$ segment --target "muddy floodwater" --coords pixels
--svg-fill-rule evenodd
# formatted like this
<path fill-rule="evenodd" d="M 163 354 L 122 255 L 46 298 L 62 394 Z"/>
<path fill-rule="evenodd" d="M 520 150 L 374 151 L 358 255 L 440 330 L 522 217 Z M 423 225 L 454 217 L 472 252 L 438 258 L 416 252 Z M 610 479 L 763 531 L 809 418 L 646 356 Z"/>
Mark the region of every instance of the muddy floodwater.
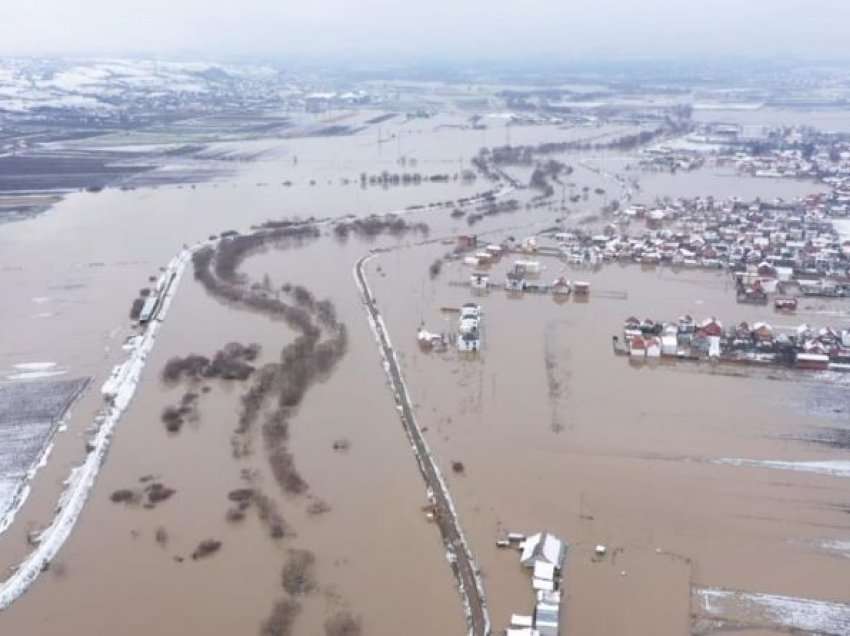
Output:
<path fill-rule="evenodd" d="M 638 194 L 637 199 L 651 205 L 657 195 L 688 198 L 713 196 L 722 198 L 739 197 L 744 200 L 772 200 L 776 198 L 791 200 L 811 194 L 829 192 L 829 188 L 812 180 L 772 179 L 737 175 L 732 168 L 712 168 L 697 169 L 685 176 L 662 173 L 647 175 L 641 179 L 642 191 Z"/>
<path fill-rule="evenodd" d="M 495 548 L 495 539 L 507 532 L 531 532 L 544 527 L 572 542 L 565 577 L 568 633 L 684 634 L 689 626 L 691 585 L 716 586 L 846 602 L 850 581 L 846 554 L 825 547 L 848 536 L 849 482 L 845 479 L 773 470 L 712 465 L 711 460 L 729 455 L 802 461 L 846 460 L 849 451 L 807 443 L 809 433 L 836 426 L 834 417 L 846 418 L 845 379 L 781 374 L 684 362 L 634 366 L 612 352 L 610 341 L 626 316 L 715 315 L 724 321 L 765 319 L 775 324 L 825 320 L 837 306 L 809 301 L 793 319 L 775 315 L 771 309 L 737 305 L 726 275 L 613 265 L 596 273 L 566 270 L 566 275 L 590 281 L 594 291 L 587 302 L 555 302 L 550 295 L 511 296 L 500 290 L 479 297 L 450 283 L 463 281 L 470 271 L 459 264 L 444 268 L 441 281 L 415 286 L 404 278 L 405 264 L 418 256 L 401 249 L 373 262 L 386 273 L 377 277 L 375 293 L 384 300 L 385 321 L 398 334 L 423 321 L 430 331 L 450 331 L 457 315 L 439 311 L 472 300 L 484 308 L 483 349 L 478 357 L 421 352 L 412 337 L 397 337 L 405 370 L 431 443 L 445 462 L 462 460 L 465 470 L 450 481 L 484 570 L 495 625 L 506 625 L 512 612 L 528 611 L 533 604 L 526 572 L 519 567 L 515 553 Z M 541 277 L 551 279 L 565 271 L 559 261 L 543 259 L 548 268 Z M 828 381 L 829 406 L 817 413 L 812 407 Z M 609 557 L 594 560 L 593 546 L 607 545 Z M 507 267 L 502 263 L 490 272 L 498 280 Z M 625 291 L 627 298 L 604 297 Z"/>
<path fill-rule="evenodd" d="M 123 345 L 137 330 L 129 319 L 130 304 L 183 246 L 276 218 L 329 219 L 399 211 L 429 231 L 341 239 L 325 221 L 310 240 L 266 245 L 249 253 L 237 270 L 242 279 L 280 297 L 286 285 L 303 285 L 317 300 L 330 300 L 347 333 L 347 349 L 330 372 L 310 384 L 289 420 L 287 448 L 306 487 L 296 494 L 279 488 L 261 433 L 243 437 L 248 452 L 234 452 L 234 435 L 249 382 L 211 377 L 192 384 L 162 380 L 167 361 L 192 354 L 211 357 L 228 343 L 260 346 L 254 368 L 275 362 L 300 335 L 289 323 L 215 297 L 187 269 L 80 518 L 57 557 L 26 593 L 0 614 L 2 634 L 258 634 L 281 601 L 297 602 L 292 634 L 323 634 L 327 620 L 348 615 L 369 635 L 462 634 L 466 628 L 463 608 L 436 524 L 429 520 L 426 492 L 385 377 L 352 271 L 355 261 L 376 248 L 365 270 L 399 358 L 418 421 L 452 492 L 459 518 L 483 576 L 494 632 L 534 606 L 529 577 L 513 551 L 495 547 L 505 532 L 553 531 L 570 545 L 564 574 L 565 634 L 683 635 L 690 632 L 693 588 L 720 588 L 837 602 L 849 600 L 850 479 L 760 465 L 756 462 L 848 462 L 848 448 L 816 442 L 828 430 L 846 427 L 845 379 L 683 362 L 635 366 L 612 352 L 611 339 L 630 315 L 668 321 L 686 313 L 731 322 L 766 319 L 777 325 L 830 324 L 847 315 L 846 301 L 804 301 L 794 317 L 775 315 L 771 308 L 736 305 L 733 285 L 726 273 L 615 265 L 564 274 L 593 284 L 589 299 L 556 303 L 550 295 L 510 296 L 498 289 L 476 298 L 465 285 L 471 270 L 450 260 L 432 277 L 428 267 L 453 249 L 456 236 L 473 231 L 462 216 L 450 216 L 457 200 L 491 190 L 519 200 L 517 211 L 484 218 L 473 230 L 487 240 L 526 236 L 591 212 L 623 193 L 612 175 L 626 163 L 608 157 L 604 172 L 581 166 L 582 155 L 560 157 L 575 166 L 575 188 L 606 189 L 565 210 L 559 195 L 545 207 L 525 209 L 536 192 L 459 179 L 405 186 L 362 185 L 361 175 L 409 171 L 433 174 L 463 171 L 481 147 L 621 134 L 627 127 L 504 126 L 492 117 L 486 130 L 469 129 L 466 115 L 452 113 L 421 121 L 393 119 L 346 137 L 260 140 L 222 149 L 259 156 L 225 177 L 202 184 L 72 194 L 40 216 L 0 227 L 0 284 L 7 302 L 0 305 L 0 370 L 8 377 L 21 365 L 53 362 L 64 378 L 93 378 L 73 408 L 13 525 L 0 536 L 0 566 L 6 574 L 26 556 L 35 533 L 49 524 L 68 473 L 85 457 L 87 433 L 102 402 L 98 388 L 126 355 Z M 628 171 L 642 183 L 641 198 L 686 195 L 791 197 L 820 190 L 811 184 L 700 174 L 650 175 Z M 419 350 L 416 329 L 452 333 L 458 314 L 446 311 L 472 299 L 484 308 L 484 346 L 473 357 Z M 189 393 L 192 407 L 178 431 L 168 430 L 161 416 Z M 563 273 L 561 261 L 542 257 L 546 282 Z M 253 492 L 243 518 L 231 512 L 243 489 Z M 512 256 L 491 267 L 492 280 L 502 281 Z M 295 587 L 284 572 L 296 561 L 304 568 Z M 271 536 L 269 518 L 279 520 L 283 536 Z M 608 546 L 605 559 L 594 558 L 595 544 Z"/>

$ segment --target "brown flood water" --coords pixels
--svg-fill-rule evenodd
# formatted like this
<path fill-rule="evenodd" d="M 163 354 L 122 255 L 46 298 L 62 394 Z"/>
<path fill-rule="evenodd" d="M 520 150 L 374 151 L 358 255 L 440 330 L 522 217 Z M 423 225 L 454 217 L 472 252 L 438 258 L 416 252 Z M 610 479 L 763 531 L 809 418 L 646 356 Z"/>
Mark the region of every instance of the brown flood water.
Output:
<path fill-rule="evenodd" d="M 240 469 L 255 468 L 265 493 L 276 494 L 261 451 L 246 466 L 231 459 L 229 447 L 242 388 L 218 386 L 200 400 L 200 420 L 172 438 L 158 419 L 164 407 L 176 403 L 186 388 L 167 389 L 156 378 L 168 357 L 196 352 L 209 355 L 229 341 L 258 342 L 269 360 L 293 337 L 284 325 L 216 303 L 187 274 L 150 359 L 134 403 L 119 425 L 111 451 L 82 517 L 53 568 L 0 618 L 3 632 L 26 633 L 37 624 L 39 633 L 185 633 L 184 614 L 192 617 L 191 631 L 226 634 L 255 632 L 282 593 L 279 574 L 290 546 L 314 551 L 319 591 L 304 600 L 296 629 L 318 634 L 325 618 L 339 608 L 350 608 L 368 633 L 393 634 L 409 622 L 424 634 L 463 632 L 463 614 L 438 534 L 424 516 L 425 493 L 391 400 L 350 269 L 368 247 L 357 240 L 344 247 L 325 239 L 305 249 L 270 253 L 258 258 L 257 281 L 267 272 L 274 281 L 305 284 L 320 297 L 330 297 L 351 333 L 350 350 L 328 381 L 310 390 L 292 427 L 291 451 L 312 492 L 332 508 L 320 517 L 306 514 L 308 500 L 278 496 L 281 513 L 297 535 L 274 544 L 251 517 L 241 526 L 226 523 L 227 492 L 240 486 Z M 258 188 L 254 184 L 273 172 L 289 177 L 293 167 L 284 160 L 255 165 L 241 181 L 188 187 L 74 196 L 43 217 L 4 228 L 4 256 L 14 265 L 3 272 L 17 303 L 4 309 L 4 329 L 3 356 L 9 366 L 22 361 L 57 360 L 76 374 L 92 374 L 98 387 L 113 363 L 124 359 L 119 346 L 128 332 L 126 314 L 137 289 L 186 242 L 218 231 L 291 214 L 326 216 L 365 211 L 390 209 L 473 194 L 475 187 L 453 184 L 381 191 L 330 185 Z M 30 499 L 0 545 L 0 559 L 12 567 L 26 553 L 25 533 L 48 522 L 67 470 L 81 460 L 84 432 L 100 402 L 95 390 L 75 407 L 68 433 L 59 436 L 49 465 L 37 474 Z M 347 147 L 352 157 L 349 177 L 379 170 L 374 147 L 360 137 L 341 141 L 309 140 L 299 145 L 299 167 L 306 163 L 314 146 L 320 157 L 330 156 L 329 148 Z M 115 489 L 139 487 L 138 479 L 151 473 L 178 493 L 152 510 L 126 508 L 108 501 Z M 221 551 L 206 561 L 177 563 L 207 537 L 224 542 Z M 165 550 L 153 540 L 157 529 L 164 526 L 170 539 Z M 352 448 L 343 454 L 331 450 L 334 440 L 348 439 Z M 426 605 L 416 593 L 425 580 L 433 590 Z M 255 274 L 249 260 L 245 272 Z"/>
<path fill-rule="evenodd" d="M 567 276 L 592 281 L 590 301 L 559 304 L 547 295 L 512 298 L 500 290 L 479 298 L 447 282 L 465 280 L 469 270 L 458 264 L 444 268 L 441 280 L 412 286 L 407 274 L 413 261 L 423 269 L 433 256 L 402 249 L 370 263 L 387 274 L 376 277 L 374 287 L 402 360 L 423 428 L 444 466 L 457 459 L 465 464 L 464 474 L 449 477 L 464 524 L 484 570 L 494 627 L 505 627 L 512 612 L 528 613 L 533 605 L 529 577 L 514 552 L 496 549 L 495 542 L 505 532 L 551 530 L 576 547 L 567 554 L 565 633 L 684 634 L 689 629 L 689 585 L 718 586 L 846 602 L 850 579 L 845 558 L 813 549 L 817 541 L 850 537 L 850 521 L 844 511 L 850 501 L 850 481 L 817 475 L 712 465 L 701 460 L 724 457 L 800 460 L 846 459 L 849 453 L 802 443 L 793 438 L 832 422 L 804 412 L 815 379 L 805 375 L 786 380 L 768 380 L 768 373 L 687 363 L 634 366 L 612 353 L 610 339 L 630 314 L 671 320 L 687 312 L 699 317 L 713 314 L 725 321 L 768 319 L 774 324 L 827 323 L 833 318 L 813 314 L 779 318 L 771 309 L 738 305 L 724 274 L 693 271 L 679 273 L 613 265 L 596 273 L 571 271 Z M 458 353 L 424 354 L 415 343 L 415 330 L 422 320 L 430 331 L 450 331 L 457 316 L 438 311 L 471 300 L 484 308 L 484 349 L 477 359 L 461 359 Z M 555 259 L 543 259 L 549 268 L 541 278 L 551 280 L 563 269 Z M 593 545 L 608 545 L 609 557 L 593 563 Z M 628 290 L 628 300 L 602 299 L 602 292 Z M 497 282 L 506 269 L 505 260 L 492 271 Z"/>
<path fill-rule="evenodd" d="M 437 281 L 428 280 L 427 267 L 450 247 L 434 244 L 390 252 L 369 263 L 370 281 L 399 354 L 420 421 L 450 483 L 464 529 L 483 570 L 495 629 L 504 627 L 511 613 L 531 610 L 530 582 L 515 553 L 494 548 L 502 531 L 552 530 L 576 547 L 567 559 L 567 630 L 571 633 L 684 634 L 689 626 L 689 582 L 838 600 L 850 585 L 845 560 L 812 549 L 807 540 L 848 537 L 848 520 L 833 506 L 850 502 L 848 482 L 820 476 L 705 464 L 699 458 L 825 459 L 841 454 L 786 439 L 819 422 L 791 405 L 804 402 L 808 384 L 721 375 L 703 367 L 634 368 L 611 353 L 610 339 L 630 313 L 662 319 L 713 313 L 728 322 L 765 316 L 766 309 L 737 306 L 725 277 L 715 274 L 650 272 L 616 266 L 570 277 L 590 279 L 596 290 L 629 290 L 628 301 L 599 298 L 559 305 L 544 296 L 514 300 L 495 292 L 484 298 L 486 347 L 478 360 L 420 353 L 414 332 L 422 319 L 431 331 L 454 328 L 438 308 L 469 300 L 466 290 L 445 284 L 469 273 L 458 265 L 447 265 Z M 177 402 L 186 388 L 164 386 L 157 377 L 169 357 L 194 353 L 210 355 L 229 341 L 260 343 L 263 360 L 273 360 L 295 334 L 282 323 L 224 305 L 209 297 L 188 270 L 155 345 L 133 403 L 118 426 L 108 457 L 78 524 L 50 570 L 0 618 L 0 634 L 252 634 L 282 596 L 281 568 L 291 547 L 314 552 L 319 589 L 304 599 L 293 633 L 320 634 L 325 617 L 349 608 L 368 634 L 463 634 L 463 615 L 438 532 L 426 519 L 424 487 L 396 413 L 352 276 L 352 264 L 372 246 L 397 244 L 394 240 L 340 242 L 326 237 L 298 249 L 264 252 L 247 259 L 242 271 L 255 280 L 303 284 L 319 298 L 330 298 L 349 331 L 350 349 L 328 380 L 311 388 L 291 424 L 290 449 L 311 493 L 332 508 L 325 515 L 308 515 L 309 498 L 281 495 L 269 472 L 260 439 L 250 459 L 234 461 L 229 444 L 243 387 L 210 380 L 211 392 L 200 397 L 198 421 L 169 436 L 159 419 L 162 409 Z M 377 146 L 372 129 L 349 138 L 299 140 L 282 144 L 272 159 L 247 166 L 234 179 L 196 187 L 74 195 L 40 218 L 3 227 L 1 284 L 13 302 L 1 307 L 0 364 L 55 360 L 75 375 L 94 375 L 94 388 L 79 403 L 15 524 L 0 540 L 0 565 L 11 567 L 26 553 L 26 532 L 48 522 L 67 472 L 82 457 L 84 433 L 101 401 L 97 389 L 112 365 L 122 360 L 129 305 L 138 290 L 182 245 L 220 231 L 292 215 L 324 217 L 379 212 L 470 195 L 490 187 L 484 183 L 360 190 L 359 172 L 399 171 L 398 154 L 420 157 L 419 172 L 451 171 L 483 144 L 503 144 L 502 131 L 435 130 L 436 124 L 464 120 L 446 115 L 438 122 L 383 125 L 406 131 L 399 142 Z M 257 483 L 274 501 L 296 535 L 274 542 L 252 512 L 241 525 L 226 522 L 227 492 L 242 485 L 241 469 L 255 470 Z M 151 510 L 111 503 L 108 496 L 117 489 L 135 487 L 150 474 L 177 493 Z M 552 225 L 554 213 L 538 211 L 485 219 L 475 230 Z M 411 216 L 431 224 L 433 237 L 469 231 L 441 209 Z M 514 144 L 587 134 L 541 127 L 512 129 Z M 188 558 L 199 540 L 222 540 L 221 551 L 199 562 Z M 594 544 L 608 544 L 610 557 L 598 564 L 589 559 Z M 575 177 L 593 187 L 605 180 L 584 170 Z M 451 460 L 464 461 L 465 476 L 448 475 Z M 351 443 L 345 454 L 331 448 L 342 437 Z M 168 532 L 165 547 L 154 540 L 158 527 Z M 553 260 L 543 278 L 553 278 L 560 267 Z"/>
<path fill-rule="evenodd" d="M 158 417 L 163 408 L 178 401 L 186 387 L 166 388 L 155 377 L 171 354 L 210 353 L 228 341 L 259 342 L 265 358 L 270 359 L 292 338 L 286 327 L 258 315 L 229 309 L 209 297 L 197 283 L 187 278 L 175 302 L 146 371 L 146 379 L 121 426 L 81 522 L 58 558 L 61 574 L 47 574 L 1 618 L 12 631 L 36 624 L 40 634 L 105 633 L 254 633 L 276 599 L 283 596 L 279 579 L 288 548 L 310 549 L 316 554 L 319 591 L 306 598 L 295 633 L 318 633 L 326 616 L 343 607 L 362 617 L 366 633 L 393 634 L 407 619 L 444 633 L 462 632 L 463 618 L 438 536 L 420 511 L 425 495 L 380 373 L 363 373 L 378 365 L 370 337 L 352 339 L 351 348 L 330 380 L 309 392 L 293 425 L 291 447 L 301 472 L 314 494 L 329 504 L 332 511 L 314 518 L 305 512 L 308 500 L 278 495 L 261 448 L 246 462 L 232 460 L 229 444 L 241 389 L 216 380 L 209 383 L 213 390 L 200 398 L 200 421 L 187 424 L 179 434 L 168 435 Z M 286 272 L 286 281 L 313 280 L 317 295 L 334 288 L 338 313 L 355 333 L 366 330 L 348 264 L 324 269 L 320 280 L 297 261 L 317 263 L 327 245 L 284 253 L 271 252 L 256 260 L 264 273 Z M 251 512 L 241 525 L 226 523 L 227 492 L 244 485 L 239 476 L 242 467 L 258 471 L 257 485 L 277 500 L 282 515 L 296 535 L 273 543 Z M 109 494 L 118 488 L 137 487 L 139 478 L 150 473 L 177 493 L 154 509 L 130 508 L 109 502 Z M 224 542 L 221 551 L 206 560 L 195 562 L 187 558 L 199 541 L 210 537 Z M 427 606 L 412 592 L 423 579 L 434 587 Z M 345 454 L 332 451 L 333 440 L 347 438 L 352 446 Z M 158 527 L 166 528 L 170 540 L 164 548 L 153 539 Z"/>

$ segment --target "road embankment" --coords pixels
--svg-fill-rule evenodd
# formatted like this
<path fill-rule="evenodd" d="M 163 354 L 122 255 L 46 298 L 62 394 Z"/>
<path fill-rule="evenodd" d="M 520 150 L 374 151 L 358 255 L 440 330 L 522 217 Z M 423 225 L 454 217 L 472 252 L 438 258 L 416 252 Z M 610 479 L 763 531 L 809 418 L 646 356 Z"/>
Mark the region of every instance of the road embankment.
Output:
<path fill-rule="evenodd" d="M 464 535 L 448 488 L 416 420 L 410 397 L 386 326 L 379 312 L 364 271 L 365 262 L 377 255 L 374 251 L 358 260 L 354 268 L 354 276 L 367 312 L 369 322 L 376 339 L 401 421 L 410 442 L 427 489 L 427 495 L 433 507 L 435 522 L 439 528 L 446 551 L 446 555 L 456 579 L 465 608 L 468 631 L 472 636 L 487 636 L 490 632 L 490 623 L 485 594 L 480 572 Z"/>

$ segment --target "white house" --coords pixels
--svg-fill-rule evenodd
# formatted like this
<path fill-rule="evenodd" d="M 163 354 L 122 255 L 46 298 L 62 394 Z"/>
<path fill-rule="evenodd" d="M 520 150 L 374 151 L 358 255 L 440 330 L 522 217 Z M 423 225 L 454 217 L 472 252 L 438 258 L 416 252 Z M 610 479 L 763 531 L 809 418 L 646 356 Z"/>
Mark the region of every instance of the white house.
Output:
<path fill-rule="evenodd" d="M 479 350 L 480 346 L 480 340 L 476 334 L 470 333 L 458 334 L 457 339 L 457 349 L 461 352 L 474 352 Z"/>
<path fill-rule="evenodd" d="M 678 338 L 676 333 L 671 334 L 665 333 L 661 339 L 661 355 L 673 357 L 677 355 L 678 351 Z"/>
<path fill-rule="evenodd" d="M 522 273 L 529 277 L 538 276 L 542 271 L 542 267 L 539 261 L 525 259 L 527 260 L 517 260 L 514 264 L 514 271 Z"/>
<path fill-rule="evenodd" d="M 522 546 L 521 563 L 527 567 L 534 568 L 538 561 L 549 564 L 560 569 L 565 553 L 565 548 L 563 542 L 556 537 L 548 533 L 538 533 L 527 538 Z"/>
<path fill-rule="evenodd" d="M 585 281 L 575 281 L 573 285 L 573 289 L 575 294 L 579 295 L 586 296 L 590 293 L 590 283 Z"/>
<path fill-rule="evenodd" d="M 473 318 L 474 319 L 479 319 L 481 315 L 481 310 L 480 306 L 474 303 L 465 303 L 461 308 L 461 320 Z"/>
<path fill-rule="evenodd" d="M 472 352 L 480 350 L 480 321 L 481 311 L 479 306 L 473 303 L 467 303 L 462 306 L 458 327 L 458 332 L 456 341 L 457 349 L 462 352 Z"/>
<path fill-rule="evenodd" d="M 653 337 L 646 338 L 646 357 L 651 358 L 656 358 L 660 357 L 662 349 L 662 342 L 660 338 L 656 336 L 651 336 Z"/>
<path fill-rule="evenodd" d="M 720 336 L 708 336 L 709 348 L 709 358 L 719 358 L 721 352 L 720 341 Z"/>
<path fill-rule="evenodd" d="M 525 287 L 525 278 L 523 274 L 512 270 L 506 274 L 505 288 L 510 291 L 522 291 Z"/>
<path fill-rule="evenodd" d="M 473 289 L 482 290 L 487 290 L 489 283 L 489 275 L 483 273 L 477 272 L 470 275 L 470 285 Z"/>
<path fill-rule="evenodd" d="M 559 605 L 545 603 L 540 601 L 535 608 L 535 626 L 540 632 L 542 636 L 551 634 L 556 636 L 559 632 Z"/>
<path fill-rule="evenodd" d="M 553 294 L 561 296 L 566 296 L 570 294 L 572 289 L 571 284 L 564 277 L 560 277 L 554 281 L 552 285 L 552 290 Z"/>
<path fill-rule="evenodd" d="M 511 627 L 518 628 L 529 628 L 533 627 L 533 617 L 526 615 L 512 614 L 511 621 Z"/>

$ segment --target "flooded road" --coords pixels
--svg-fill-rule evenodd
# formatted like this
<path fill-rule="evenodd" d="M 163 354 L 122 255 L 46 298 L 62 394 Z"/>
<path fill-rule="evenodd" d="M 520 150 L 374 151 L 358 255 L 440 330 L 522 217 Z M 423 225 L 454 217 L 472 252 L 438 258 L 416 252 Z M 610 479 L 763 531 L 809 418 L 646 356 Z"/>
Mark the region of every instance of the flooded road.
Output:
<path fill-rule="evenodd" d="M 467 609 L 467 620 L 470 633 L 485 635 L 490 632 L 490 622 L 483 585 L 480 579 L 478 567 L 464 536 L 452 500 L 440 471 L 416 422 L 415 416 L 394 349 L 364 272 L 364 267 L 371 255 L 357 261 L 354 273 L 369 315 L 370 324 L 375 332 L 397 405 L 401 410 L 402 422 L 414 448 L 415 455 L 433 503 L 432 515 L 440 528 L 441 535 Z"/>

